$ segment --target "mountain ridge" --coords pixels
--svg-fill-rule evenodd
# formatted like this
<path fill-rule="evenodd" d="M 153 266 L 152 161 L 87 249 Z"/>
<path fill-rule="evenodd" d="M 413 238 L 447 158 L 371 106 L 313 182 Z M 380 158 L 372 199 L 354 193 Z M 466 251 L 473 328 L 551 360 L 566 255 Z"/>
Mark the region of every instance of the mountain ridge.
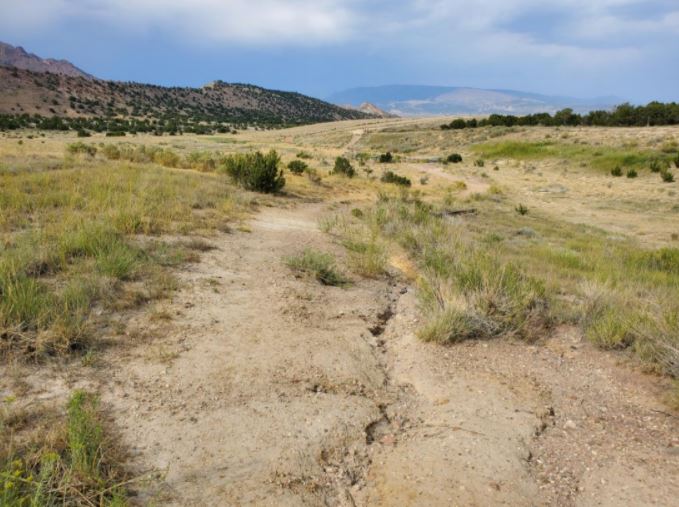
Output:
<path fill-rule="evenodd" d="M 357 87 L 335 93 L 325 98 L 330 102 L 355 106 L 364 102 L 369 102 L 388 113 L 400 116 L 448 115 L 453 114 L 526 114 L 542 112 L 552 112 L 569 107 L 578 112 L 585 112 L 598 109 L 609 109 L 624 101 L 616 97 L 601 97 L 586 99 L 562 96 L 553 96 L 530 92 L 505 89 L 487 89 L 467 87 L 419 85 L 384 85 L 369 87 Z"/>
<path fill-rule="evenodd" d="M 0 41 L 0 66 L 15 68 L 37 72 L 46 72 L 90 79 L 94 79 L 94 77 L 65 59 L 42 58 L 32 53 L 27 52 L 22 46 L 15 46 Z"/>

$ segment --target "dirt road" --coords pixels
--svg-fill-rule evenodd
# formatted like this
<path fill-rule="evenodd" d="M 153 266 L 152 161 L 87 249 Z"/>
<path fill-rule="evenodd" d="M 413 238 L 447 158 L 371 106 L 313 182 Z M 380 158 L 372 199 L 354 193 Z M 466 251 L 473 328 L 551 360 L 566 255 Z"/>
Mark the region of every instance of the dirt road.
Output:
<path fill-rule="evenodd" d="M 536 347 L 504 340 L 470 343 L 448 348 L 423 344 L 414 337 L 418 317 L 414 288 L 399 279 L 368 281 L 356 277 L 347 288 L 328 287 L 293 275 L 282 259 L 309 245 L 342 258 L 342 250 L 316 228 L 317 219 L 326 211 L 322 204 L 300 204 L 290 209 L 266 208 L 251 222 L 252 231 L 221 235 L 211 240 L 215 248 L 182 275 L 182 290 L 155 321 L 141 316 L 129 327 L 146 330 L 156 337 L 110 360 L 100 390 L 131 453 L 131 463 L 138 473 L 156 471 L 160 478 L 138 486 L 137 502 L 176 505 L 339 505 L 343 506 L 558 505 L 672 505 L 679 496 L 679 420 L 656 401 L 652 380 L 586 345 L 572 330 L 563 329 Z"/>

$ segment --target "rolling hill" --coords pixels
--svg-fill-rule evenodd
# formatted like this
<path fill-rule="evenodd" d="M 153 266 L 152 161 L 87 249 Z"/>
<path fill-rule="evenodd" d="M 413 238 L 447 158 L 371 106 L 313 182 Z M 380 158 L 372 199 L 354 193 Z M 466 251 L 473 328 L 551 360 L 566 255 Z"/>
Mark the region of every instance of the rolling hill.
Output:
<path fill-rule="evenodd" d="M 247 84 L 230 84 L 217 81 L 200 88 L 168 87 L 127 82 L 118 82 L 0 67 L 0 113 L 16 115 L 23 114 L 71 118 L 106 117 L 164 120 L 195 123 L 208 122 L 250 123 L 266 125 L 300 124 L 371 117 L 360 111 L 346 109 L 298 93 L 270 90 Z"/>
<path fill-rule="evenodd" d="M 389 113 L 401 116 L 445 115 L 456 114 L 527 114 L 541 112 L 553 112 L 568 107 L 578 112 L 586 112 L 597 109 L 609 109 L 623 100 L 613 97 L 607 97 L 591 99 L 579 99 L 570 97 L 550 96 L 511 90 L 492 90 L 463 87 L 428 86 L 410 85 L 388 85 L 386 86 L 355 88 L 336 93 L 326 98 L 332 103 L 358 105 L 367 101 Z"/>
<path fill-rule="evenodd" d="M 182 87 L 166 87 L 149 84 L 100 80 L 84 72 L 65 60 L 44 59 L 20 49 L 0 42 L 0 114 L 24 117 L 28 115 L 64 118 L 66 122 L 76 119 L 94 118 L 171 123 L 182 125 L 198 125 L 232 123 L 265 126 L 292 125 L 351 119 L 371 118 L 376 116 L 356 109 L 348 109 L 294 92 L 271 90 L 248 84 L 232 84 L 217 80 L 200 88 Z"/>

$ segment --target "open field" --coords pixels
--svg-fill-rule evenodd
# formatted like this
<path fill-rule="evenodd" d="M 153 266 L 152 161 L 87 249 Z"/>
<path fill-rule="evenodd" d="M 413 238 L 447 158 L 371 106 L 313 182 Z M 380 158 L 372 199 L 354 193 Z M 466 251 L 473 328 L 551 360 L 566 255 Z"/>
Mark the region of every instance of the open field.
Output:
<path fill-rule="evenodd" d="M 204 136 L 75 137 L 75 133 L 0 132 L 0 505 L 270 505 L 671 505 L 679 494 L 679 184 L 679 128 L 491 127 L 460 131 L 439 129 L 449 118 L 344 121 L 278 130 Z M 309 166 L 298 175 L 284 170 L 285 186 L 276 194 L 247 190 L 250 180 L 234 177 L 244 159 L 233 155 L 273 149 L 281 156 L 280 168 L 297 159 Z M 356 172 L 353 178 L 333 172 L 337 157 L 346 157 Z M 389 151 L 392 162 L 378 162 Z"/>

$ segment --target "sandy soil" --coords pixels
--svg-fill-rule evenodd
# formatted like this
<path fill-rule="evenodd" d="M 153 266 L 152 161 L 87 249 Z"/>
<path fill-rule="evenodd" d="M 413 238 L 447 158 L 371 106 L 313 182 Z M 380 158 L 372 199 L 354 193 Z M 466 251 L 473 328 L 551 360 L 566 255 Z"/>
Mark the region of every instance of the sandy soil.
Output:
<path fill-rule="evenodd" d="M 131 463 L 137 473 L 155 472 L 156 478 L 138 486 L 136 503 L 171 505 L 300 505 L 379 506 L 520 505 L 672 505 L 679 496 L 679 419 L 657 402 L 652 380 L 585 344 L 571 329 L 562 329 L 543 344 L 533 346 L 501 340 L 465 344 L 448 348 L 422 344 L 414 336 L 418 316 L 413 288 L 397 275 L 388 280 L 367 281 L 356 278 L 348 288 L 327 287 L 292 274 L 281 259 L 309 245 L 342 257 L 342 250 L 316 228 L 317 219 L 326 211 L 323 204 L 301 204 L 290 209 L 264 209 L 251 224 L 252 232 L 229 233 L 212 239 L 215 248 L 183 275 L 184 289 L 163 310 L 172 320 L 151 322 L 145 316 L 130 324 L 158 337 L 113 358 L 104 369 L 100 389 L 122 433 L 122 443 L 132 449 Z"/>

